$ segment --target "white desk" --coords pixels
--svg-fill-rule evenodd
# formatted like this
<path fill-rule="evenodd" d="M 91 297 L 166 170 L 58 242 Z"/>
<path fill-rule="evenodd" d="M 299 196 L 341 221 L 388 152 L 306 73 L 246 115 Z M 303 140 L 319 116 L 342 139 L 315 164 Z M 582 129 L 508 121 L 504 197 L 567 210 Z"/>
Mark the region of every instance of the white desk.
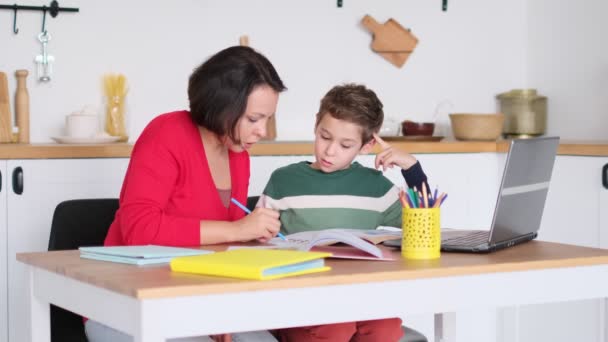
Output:
<path fill-rule="evenodd" d="M 310 275 L 263 282 L 172 273 L 168 267 L 139 267 L 84 259 L 80 259 L 77 251 L 71 251 L 17 254 L 17 259 L 30 267 L 30 281 L 32 341 L 50 341 L 49 302 L 98 321 L 134 336 L 136 342 L 159 342 L 171 337 L 191 336 L 391 317 L 432 312 L 436 314 L 436 341 L 455 341 L 454 314 L 459 310 L 608 297 L 608 250 L 603 250 L 534 241 L 529 243 L 488 255 L 443 254 L 440 260 L 428 262 L 401 260 L 394 262 L 373 262 L 342 260 L 328 260 L 333 271 Z"/>

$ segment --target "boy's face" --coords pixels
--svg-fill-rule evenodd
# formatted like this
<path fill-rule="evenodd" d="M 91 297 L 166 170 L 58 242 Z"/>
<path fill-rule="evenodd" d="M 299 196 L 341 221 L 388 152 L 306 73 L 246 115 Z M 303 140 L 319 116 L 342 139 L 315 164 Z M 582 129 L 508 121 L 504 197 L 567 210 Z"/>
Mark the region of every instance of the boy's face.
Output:
<path fill-rule="evenodd" d="M 374 144 L 374 139 L 363 146 L 361 138 L 362 128 L 357 124 L 334 118 L 330 114 L 326 114 L 320 121 L 315 130 L 315 161 L 312 165 L 312 167 L 326 173 L 347 169 L 358 154 L 368 152 Z"/>

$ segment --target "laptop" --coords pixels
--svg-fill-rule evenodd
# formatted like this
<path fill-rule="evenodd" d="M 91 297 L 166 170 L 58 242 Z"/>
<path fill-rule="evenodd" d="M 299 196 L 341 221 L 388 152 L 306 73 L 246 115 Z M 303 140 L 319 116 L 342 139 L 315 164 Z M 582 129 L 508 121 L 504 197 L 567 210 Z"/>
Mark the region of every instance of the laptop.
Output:
<path fill-rule="evenodd" d="M 559 137 L 544 137 L 540 138 L 512 140 L 507 157 L 490 231 L 442 229 L 442 239 L 441 250 L 449 252 L 465 252 L 486 253 L 516 245 L 536 238 L 539 230 L 559 142 Z M 399 246 L 401 239 L 388 241 L 386 245 Z"/>

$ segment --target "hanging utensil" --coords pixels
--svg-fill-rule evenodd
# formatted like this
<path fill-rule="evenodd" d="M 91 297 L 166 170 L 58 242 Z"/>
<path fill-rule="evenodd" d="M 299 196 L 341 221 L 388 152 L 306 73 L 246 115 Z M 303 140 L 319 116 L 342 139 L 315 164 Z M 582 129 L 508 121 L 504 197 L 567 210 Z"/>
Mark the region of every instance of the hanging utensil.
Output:
<path fill-rule="evenodd" d="M 48 42 L 52 39 L 51 35 L 45 30 L 38 35 L 38 39 L 42 45 L 42 54 L 37 56 L 36 56 L 35 60 L 37 64 L 37 76 L 39 81 L 44 82 L 48 82 L 51 80 L 52 70 L 52 64 L 54 61 L 54 57 L 48 54 L 47 47 Z"/>

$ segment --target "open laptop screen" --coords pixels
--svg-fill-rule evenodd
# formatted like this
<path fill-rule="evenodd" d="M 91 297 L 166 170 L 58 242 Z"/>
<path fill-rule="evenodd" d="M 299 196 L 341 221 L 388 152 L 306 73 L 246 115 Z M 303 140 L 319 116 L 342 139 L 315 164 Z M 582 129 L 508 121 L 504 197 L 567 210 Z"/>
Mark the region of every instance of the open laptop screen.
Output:
<path fill-rule="evenodd" d="M 490 244 L 512 239 L 519 236 L 537 232 L 540 226 L 552 172 L 559 142 L 559 137 L 512 140 L 505 166 L 501 186 L 499 192 L 490 235 Z"/>

